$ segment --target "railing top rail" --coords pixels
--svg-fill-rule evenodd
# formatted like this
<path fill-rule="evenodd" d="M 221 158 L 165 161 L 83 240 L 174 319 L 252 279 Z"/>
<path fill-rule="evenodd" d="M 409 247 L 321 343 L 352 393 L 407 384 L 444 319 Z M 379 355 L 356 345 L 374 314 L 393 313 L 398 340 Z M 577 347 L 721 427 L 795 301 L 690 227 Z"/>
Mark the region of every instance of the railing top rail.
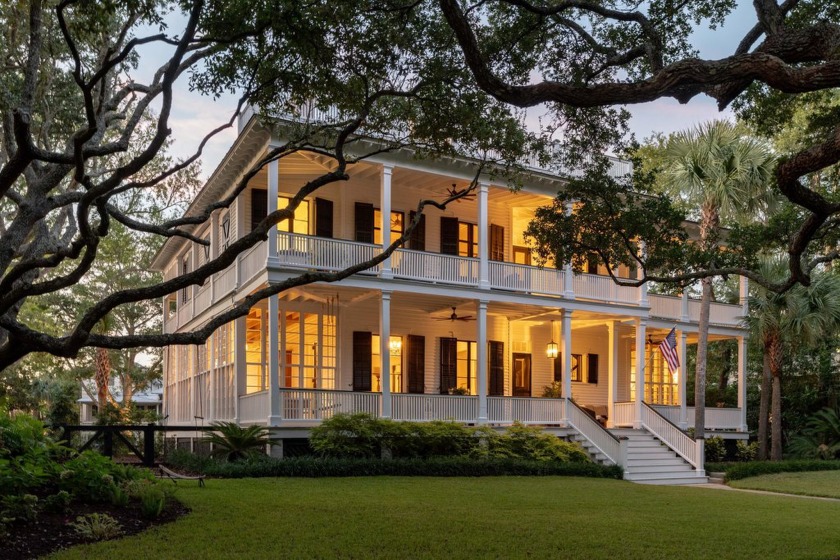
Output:
<path fill-rule="evenodd" d="M 676 424 L 660 413 L 652 406 L 646 402 L 642 402 L 642 405 L 658 416 L 660 418 L 672 426 L 677 430 L 683 433 L 686 437 L 690 437 L 686 432 L 686 431 L 682 429 Z"/>
<path fill-rule="evenodd" d="M 381 395 L 381 392 L 352 390 L 325 389 L 315 388 L 298 388 L 282 387 L 278 389 L 281 392 L 290 392 L 294 391 L 305 392 L 338 393 L 341 394 L 353 394 L 376 395 Z"/>

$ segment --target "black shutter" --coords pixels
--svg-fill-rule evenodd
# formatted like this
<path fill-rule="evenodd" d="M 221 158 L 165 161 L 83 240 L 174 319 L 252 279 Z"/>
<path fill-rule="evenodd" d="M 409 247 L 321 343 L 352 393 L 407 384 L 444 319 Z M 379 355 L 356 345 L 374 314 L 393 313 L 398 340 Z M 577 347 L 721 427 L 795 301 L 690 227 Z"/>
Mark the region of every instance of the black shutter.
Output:
<path fill-rule="evenodd" d="M 490 244 L 489 259 L 495 261 L 504 261 L 504 227 L 495 224 L 491 224 L 490 229 Z"/>
<path fill-rule="evenodd" d="M 320 198 L 315 198 L 315 222 L 316 228 L 315 235 L 319 237 L 328 238 L 333 238 L 333 201 Z"/>
<path fill-rule="evenodd" d="M 586 271 L 589 274 L 598 274 L 598 258 L 596 254 L 591 254 L 587 256 Z"/>
<path fill-rule="evenodd" d="M 489 387 L 489 396 L 504 396 L 504 343 L 499 341 L 489 341 L 488 345 Z"/>
<path fill-rule="evenodd" d="M 253 230 L 267 215 L 268 211 L 267 190 L 254 188 L 255 189 L 251 189 L 251 216 L 250 229 Z"/>
<path fill-rule="evenodd" d="M 459 223 L 457 218 L 447 217 L 441 217 L 440 226 L 440 253 L 452 255 L 458 255 L 459 251 L 458 243 L 459 239 Z"/>
<path fill-rule="evenodd" d="M 556 382 L 562 382 L 562 358 L 559 354 L 558 357 L 553 359 L 554 364 L 553 365 L 553 380 Z"/>
<path fill-rule="evenodd" d="M 371 391 L 372 365 L 372 333 L 356 331 L 353 334 L 353 391 Z"/>
<path fill-rule="evenodd" d="M 599 356 L 596 354 L 588 354 L 587 361 L 587 382 L 593 384 L 598 384 L 598 360 Z"/>
<path fill-rule="evenodd" d="M 440 390 L 441 394 L 448 394 L 449 390 L 457 387 L 457 339 L 453 338 L 446 338 L 442 337 L 440 340 Z"/>
<path fill-rule="evenodd" d="M 408 393 L 417 393 L 422 394 L 425 390 L 425 337 L 417 335 L 408 335 L 407 362 L 408 388 Z"/>
<path fill-rule="evenodd" d="M 421 214 L 419 222 L 417 226 L 412 232 L 408 241 L 408 248 L 414 250 L 421 251 L 425 251 L 425 234 L 426 236 L 425 226 L 426 214 Z M 412 223 L 416 215 L 416 211 L 410 211 L 410 220 Z"/>
<path fill-rule="evenodd" d="M 373 243 L 374 239 L 374 208 L 372 204 L 357 202 L 355 204 L 355 241 L 365 243 Z"/>

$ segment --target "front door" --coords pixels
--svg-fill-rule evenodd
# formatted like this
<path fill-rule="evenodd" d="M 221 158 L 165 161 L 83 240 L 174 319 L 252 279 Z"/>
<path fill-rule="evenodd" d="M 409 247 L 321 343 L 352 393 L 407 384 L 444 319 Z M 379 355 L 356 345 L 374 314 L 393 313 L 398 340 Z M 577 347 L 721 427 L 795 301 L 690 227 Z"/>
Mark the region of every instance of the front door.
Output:
<path fill-rule="evenodd" d="M 514 353 L 512 357 L 513 363 L 513 375 L 512 392 L 514 397 L 531 397 L 531 355 L 522 353 Z"/>

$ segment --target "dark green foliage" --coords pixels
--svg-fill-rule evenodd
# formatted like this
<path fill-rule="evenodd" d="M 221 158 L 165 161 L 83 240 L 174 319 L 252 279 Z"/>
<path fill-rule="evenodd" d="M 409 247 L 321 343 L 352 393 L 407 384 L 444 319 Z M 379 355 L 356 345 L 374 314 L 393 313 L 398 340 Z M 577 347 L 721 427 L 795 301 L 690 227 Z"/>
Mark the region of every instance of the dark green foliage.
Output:
<path fill-rule="evenodd" d="M 138 495 L 140 502 L 142 514 L 146 517 L 152 519 L 158 517 L 162 512 L 166 504 L 166 495 L 164 491 L 159 485 L 147 484 L 139 485 L 139 491 Z"/>
<path fill-rule="evenodd" d="M 711 462 L 717 462 L 723 460 L 726 455 L 726 451 L 724 442 L 722 438 L 718 436 L 716 436 L 705 439 L 705 459 Z"/>
<path fill-rule="evenodd" d="M 792 455 L 803 458 L 824 459 L 837 459 L 840 455 L 840 418 L 835 410 L 828 407 L 815 413 L 808 419 L 805 427 L 800 434 L 792 439 L 788 450 Z"/>
<path fill-rule="evenodd" d="M 0 523 L 9 523 L 17 521 L 31 521 L 36 518 L 38 511 L 38 497 L 32 494 L 17 494 L 3 497 L 0 503 Z"/>
<path fill-rule="evenodd" d="M 363 413 L 349 415 L 339 414 L 312 429 L 310 443 L 315 451 L 325 457 L 348 458 L 379 458 L 386 456 L 397 458 L 418 458 L 468 456 L 483 458 L 517 458 L 541 461 L 588 461 L 586 454 L 578 447 L 544 432 L 541 428 L 524 426 L 518 423 L 501 433 L 487 427 L 471 427 L 448 421 L 416 422 L 400 422 L 379 418 Z"/>
<path fill-rule="evenodd" d="M 72 497 L 69 492 L 62 490 L 54 494 L 48 495 L 43 501 L 44 510 L 53 513 L 65 513 L 69 511 L 69 508 L 72 501 Z"/>
<path fill-rule="evenodd" d="M 281 460 L 264 457 L 254 457 L 241 462 L 231 463 L 199 458 L 186 452 L 172 453 L 169 459 L 174 467 L 203 472 L 209 476 L 225 478 L 270 477 L 314 477 L 396 476 L 578 476 L 621 479 L 623 475 L 621 467 L 600 465 L 590 462 L 552 462 L 507 458 L 476 459 L 465 457 L 442 457 L 423 459 L 397 459 L 386 461 L 369 458 L 319 458 L 305 457 Z"/>
<path fill-rule="evenodd" d="M 712 466 L 726 473 L 726 480 L 737 480 L 760 475 L 790 472 L 798 472 L 840 470 L 840 461 L 804 460 L 785 460 L 781 461 L 755 461 L 744 463 L 707 465 L 707 469 L 711 472 Z"/>
<path fill-rule="evenodd" d="M 230 461 L 235 461 L 244 459 L 255 454 L 264 453 L 267 445 L 274 445 L 269 438 L 267 429 L 257 425 L 244 427 L 232 422 L 214 422 L 210 425 L 214 431 L 205 436 L 205 441 L 211 443 L 213 447 L 212 455 Z"/>
<path fill-rule="evenodd" d="M 58 483 L 60 488 L 69 492 L 74 498 L 84 502 L 97 503 L 107 503 L 114 501 L 114 495 L 120 485 L 132 480 L 151 479 L 151 474 L 146 470 L 130 466 L 116 464 L 110 459 L 92 451 L 86 451 L 63 464 Z"/>

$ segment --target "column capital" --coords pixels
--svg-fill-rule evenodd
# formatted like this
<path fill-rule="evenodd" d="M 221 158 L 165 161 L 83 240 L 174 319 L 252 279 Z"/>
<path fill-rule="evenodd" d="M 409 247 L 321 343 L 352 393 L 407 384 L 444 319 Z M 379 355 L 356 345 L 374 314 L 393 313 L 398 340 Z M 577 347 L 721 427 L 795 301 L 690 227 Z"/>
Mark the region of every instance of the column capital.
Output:
<path fill-rule="evenodd" d="M 389 164 L 383 164 L 382 169 L 383 174 L 391 175 L 393 171 L 393 165 Z"/>

